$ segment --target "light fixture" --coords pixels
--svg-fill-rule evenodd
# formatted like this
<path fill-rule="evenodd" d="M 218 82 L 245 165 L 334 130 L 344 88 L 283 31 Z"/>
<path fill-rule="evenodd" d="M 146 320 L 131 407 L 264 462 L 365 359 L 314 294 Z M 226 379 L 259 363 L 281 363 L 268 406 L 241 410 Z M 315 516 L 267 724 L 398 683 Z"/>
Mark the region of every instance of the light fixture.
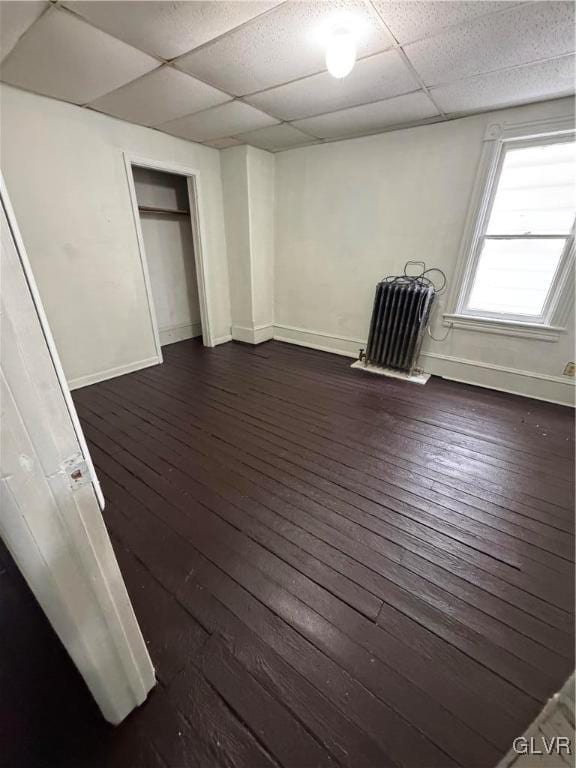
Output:
<path fill-rule="evenodd" d="M 336 27 L 332 32 L 328 38 L 326 45 L 326 65 L 329 72 L 334 78 L 341 79 L 345 78 L 353 69 L 356 59 L 356 37 L 350 30 L 344 27 Z"/>

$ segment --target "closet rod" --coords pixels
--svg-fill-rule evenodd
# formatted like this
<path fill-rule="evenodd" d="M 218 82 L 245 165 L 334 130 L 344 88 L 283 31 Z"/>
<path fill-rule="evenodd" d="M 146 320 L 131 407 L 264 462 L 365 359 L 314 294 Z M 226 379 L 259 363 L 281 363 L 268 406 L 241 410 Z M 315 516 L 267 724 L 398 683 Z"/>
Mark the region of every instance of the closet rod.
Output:
<path fill-rule="evenodd" d="M 151 206 L 139 205 L 138 210 L 143 213 L 153 213 L 173 215 L 183 215 L 190 216 L 190 210 L 176 209 L 171 209 Z"/>

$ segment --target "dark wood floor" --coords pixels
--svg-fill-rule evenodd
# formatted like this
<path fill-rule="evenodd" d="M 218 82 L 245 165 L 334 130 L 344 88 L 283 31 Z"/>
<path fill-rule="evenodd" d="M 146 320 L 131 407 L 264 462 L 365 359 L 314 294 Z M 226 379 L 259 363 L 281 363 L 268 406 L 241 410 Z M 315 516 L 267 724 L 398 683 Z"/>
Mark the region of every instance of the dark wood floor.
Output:
<path fill-rule="evenodd" d="M 570 409 L 436 379 L 422 387 L 351 371 L 347 359 L 273 342 L 254 348 L 232 343 L 210 351 L 193 340 L 164 347 L 165 364 L 74 392 L 74 397 L 107 500 L 105 519 L 160 682 L 149 701 L 118 730 L 105 726 L 32 601 L 22 614 L 22 633 L 36 626 L 53 671 L 47 682 L 40 672 L 5 712 L 11 732 L 26 740 L 18 764 L 109 767 L 254 766 L 389 766 L 487 768 L 494 765 L 573 670 L 573 489 L 574 421 Z M 7 564 L 3 586 L 13 603 L 24 588 Z M 12 691 L 20 679 L 2 665 Z M 25 653 L 34 653 L 36 639 L 26 636 Z M 14 639 L 6 658 L 20 658 Z M 50 708 L 48 723 L 39 721 L 39 712 Z"/>

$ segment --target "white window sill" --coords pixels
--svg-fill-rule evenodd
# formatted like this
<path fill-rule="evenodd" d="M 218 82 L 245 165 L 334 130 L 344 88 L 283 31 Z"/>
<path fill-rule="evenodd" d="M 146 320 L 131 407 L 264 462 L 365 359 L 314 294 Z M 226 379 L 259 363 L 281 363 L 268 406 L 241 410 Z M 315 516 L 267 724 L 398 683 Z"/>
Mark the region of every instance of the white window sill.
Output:
<path fill-rule="evenodd" d="M 443 317 L 443 325 L 464 330 L 481 332 L 518 337 L 550 342 L 557 342 L 561 334 L 565 333 L 565 328 L 535 323 L 498 319 L 460 314 L 451 314 L 445 313 Z"/>

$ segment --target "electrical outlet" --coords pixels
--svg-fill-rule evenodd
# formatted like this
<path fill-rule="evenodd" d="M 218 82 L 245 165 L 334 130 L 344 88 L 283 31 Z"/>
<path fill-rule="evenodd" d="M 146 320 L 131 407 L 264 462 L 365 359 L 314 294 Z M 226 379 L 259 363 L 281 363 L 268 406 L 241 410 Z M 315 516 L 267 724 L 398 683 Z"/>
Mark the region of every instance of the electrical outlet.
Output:
<path fill-rule="evenodd" d="M 576 363 L 574 362 L 568 362 L 565 367 L 563 374 L 563 375 L 567 376 L 574 377 L 576 376 Z"/>

